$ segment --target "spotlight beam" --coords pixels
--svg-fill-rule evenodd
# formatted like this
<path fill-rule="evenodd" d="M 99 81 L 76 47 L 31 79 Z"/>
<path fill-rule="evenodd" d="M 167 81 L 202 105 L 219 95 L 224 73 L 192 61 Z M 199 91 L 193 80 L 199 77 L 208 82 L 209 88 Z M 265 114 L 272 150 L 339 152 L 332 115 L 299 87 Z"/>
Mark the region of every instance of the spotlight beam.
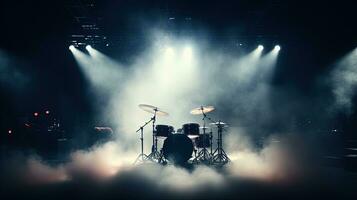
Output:
<path fill-rule="evenodd" d="M 261 76 L 260 74 L 260 79 L 264 79 L 265 81 L 269 80 L 272 76 L 273 71 L 275 68 L 277 61 L 280 49 L 281 49 L 279 45 L 276 45 L 272 50 L 261 58 L 260 70 Z"/>
<path fill-rule="evenodd" d="M 81 67 L 83 71 L 96 88 L 100 89 L 102 92 L 105 91 L 115 90 L 117 87 L 117 82 L 124 81 L 124 77 L 125 71 L 122 65 L 121 65 L 112 59 L 97 50 L 90 45 L 88 45 L 85 47 L 89 54 L 89 55 L 82 52 L 78 53 L 77 57 L 82 56 L 82 59 L 78 59 L 81 61 L 85 59 L 85 60 L 89 62 L 84 63 L 84 65 L 82 61 Z"/>
<path fill-rule="evenodd" d="M 90 56 L 89 56 L 73 46 L 72 44 L 69 48 L 71 51 L 76 61 L 81 67 L 82 68 L 88 68 L 92 66 L 92 64 Z"/>

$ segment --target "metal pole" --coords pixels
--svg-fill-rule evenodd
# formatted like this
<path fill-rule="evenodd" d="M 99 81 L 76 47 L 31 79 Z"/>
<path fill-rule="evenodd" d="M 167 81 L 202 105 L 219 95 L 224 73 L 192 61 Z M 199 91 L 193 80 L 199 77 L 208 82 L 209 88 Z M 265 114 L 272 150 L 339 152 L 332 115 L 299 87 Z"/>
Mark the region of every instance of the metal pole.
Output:
<path fill-rule="evenodd" d="M 143 134 L 143 127 L 140 127 L 141 131 L 141 139 L 140 137 L 141 141 L 141 154 L 143 157 L 143 139 L 144 141 Z"/>

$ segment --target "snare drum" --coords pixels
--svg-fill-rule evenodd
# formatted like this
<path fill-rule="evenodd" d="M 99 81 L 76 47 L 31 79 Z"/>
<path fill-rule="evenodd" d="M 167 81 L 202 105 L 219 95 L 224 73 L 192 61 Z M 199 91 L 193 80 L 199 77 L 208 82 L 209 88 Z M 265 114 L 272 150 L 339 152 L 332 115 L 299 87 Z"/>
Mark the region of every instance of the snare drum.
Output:
<path fill-rule="evenodd" d="M 166 125 L 156 125 L 156 135 L 157 137 L 161 137 L 165 138 L 170 136 L 174 131 L 174 128 L 172 126 Z"/>
<path fill-rule="evenodd" d="M 199 124 L 195 123 L 187 123 L 182 126 L 182 130 L 183 134 L 187 135 L 188 137 L 193 138 L 199 137 L 200 133 L 199 135 L 200 130 L 199 132 L 199 126 L 200 128 Z"/>
<path fill-rule="evenodd" d="M 210 134 L 200 134 L 198 138 L 195 139 L 195 143 L 197 148 L 206 148 L 210 147 Z"/>

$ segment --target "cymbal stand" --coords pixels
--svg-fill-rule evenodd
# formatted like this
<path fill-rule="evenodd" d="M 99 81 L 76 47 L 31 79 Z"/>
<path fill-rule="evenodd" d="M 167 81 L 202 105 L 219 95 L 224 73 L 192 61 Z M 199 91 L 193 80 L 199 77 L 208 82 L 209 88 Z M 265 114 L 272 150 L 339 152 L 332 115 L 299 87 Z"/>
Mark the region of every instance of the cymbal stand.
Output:
<path fill-rule="evenodd" d="M 198 153 L 198 154 L 193 161 L 195 163 L 203 163 L 210 164 L 211 160 L 211 155 L 208 151 L 206 147 L 204 146 Z M 202 117 L 203 123 L 203 135 L 205 135 L 206 124 L 205 120 L 207 117 L 203 110 L 203 107 L 200 108 L 202 108 L 202 112 L 203 118 Z M 212 151 L 212 145 L 211 147 L 211 153 Z"/>
<path fill-rule="evenodd" d="M 210 137 L 209 135 L 210 141 L 210 154 L 212 158 L 213 154 L 213 135 L 212 128 L 209 129 L 211 129 L 210 132 Z"/>
<path fill-rule="evenodd" d="M 217 148 L 213 153 L 212 164 L 223 165 L 229 162 L 230 162 L 230 160 L 223 148 L 222 141 L 223 143 L 222 134 L 223 130 L 223 126 L 224 125 L 220 124 L 220 120 L 219 123 L 217 125 L 218 131 Z"/>
<path fill-rule="evenodd" d="M 212 158 L 213 154 L 213 134 L 212 129 L 211 127 L 210 136 L 210 155 Z M 213 120 L 209 117 L 203 112 L 204 116 L 204 118 L 206 118 L 210 121 L 214 123 L 215 123 L 217 122 Z"/>
<path fill-rule="evenodd" d="M 211 140 L 211 144 L 210 142 L 211 148 L 211 152 L 210 152 L 213 157 L 212 149 L 213 147 L 213 136 L 212 127 L 211 129 L 210 136 Z M 209 117 L 206 118 L 213 123 L 217 123 L 218 122 L 214 120 Z M 220 126 L 221 130 L 221 132 L 226 131 L 228 131 L 222 126 Z M 221 122 L 220 120 L 219 122 Z M 222 140 L 223 142 L 223 139 Z"/>
<path fill-rule="evenodd" d="M 134 163 L 135 164 L 139 163 L 143 163 L 147 161 L 149 158 L 145 153 L 144 155 L 143 145 L 144 141 L 143 132 L 144 127 L 152 121 L 153 121 L 153 118 L 152 118 L 148 121 L 137 130 L 136 133 L 140 131 L 141 148 L 141 153 L 136 159 Z"/>
<path fill-rule="evenodd" d="M 148 156 L 149 159 L 154 162 L 160 162 L 160 158 L 162 157 L 160 153 L 159 151 L 158 153 L 157 146 L 157 142 L 158 140 L 155 132 L 155 128 L 156 116 L 157 109 L 155 109 L 154 115 L 151 119 L 152 123 L 152 140 L 153 144 L 152 147 L 152 151 Z"/>

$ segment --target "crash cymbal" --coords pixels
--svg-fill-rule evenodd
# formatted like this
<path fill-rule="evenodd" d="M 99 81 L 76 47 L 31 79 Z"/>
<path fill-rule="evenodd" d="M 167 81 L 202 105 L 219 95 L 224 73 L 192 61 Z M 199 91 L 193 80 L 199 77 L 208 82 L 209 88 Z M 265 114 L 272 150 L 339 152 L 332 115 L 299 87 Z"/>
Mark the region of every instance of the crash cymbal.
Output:
<path fill-rule="evenodd" d="M 150 113 L 155 114 L 155 112 L 157 116 L 166 116 L 170 115 L 168 113 L 163 111 L 159 108 L 158 107 L 146 104 L 140 104 L 137 106 L 143 110 Z"/>
<path fill-rule="evenodd" d="M 195 108 L 190 111 L 190 114 L 195 115 L 200 115 L 204 113 L 208 113 L 213 111 L 214 110 L 216 109 L 212 106 L 200 106 L 202 107 Z"/>

